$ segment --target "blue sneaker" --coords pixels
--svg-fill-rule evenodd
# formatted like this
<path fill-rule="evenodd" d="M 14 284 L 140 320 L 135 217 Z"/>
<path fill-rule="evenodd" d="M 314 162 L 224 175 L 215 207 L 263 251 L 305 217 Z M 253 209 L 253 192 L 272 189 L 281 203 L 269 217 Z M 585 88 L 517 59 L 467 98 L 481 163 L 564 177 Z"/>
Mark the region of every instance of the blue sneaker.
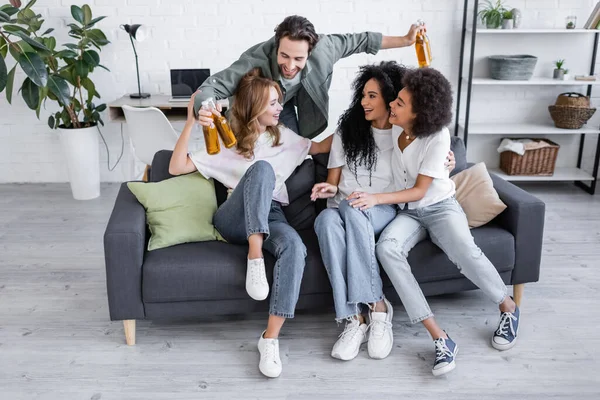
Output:
<path fill-rule="evenodd" d="M 432 372 L 434 376 L 439 376 L 447 373 L 451 371 L 455 368 L 455 359 L 459 349 L 456 343 L 448 337 L 447 339 L 443 338 L 439 338 L 434 341 L 436 353 L 436 357 Z"/>
<path fill-rule="evenodd" d="M 492 339 L 492 346 L 496 349 L 501 351 L 511 349 L 516 344 L 519 324 L 520 311 L 517 305 L 514 313 L 508 312 L 502 312 L 499 324 L 497 330 L 496 330 Z"/>

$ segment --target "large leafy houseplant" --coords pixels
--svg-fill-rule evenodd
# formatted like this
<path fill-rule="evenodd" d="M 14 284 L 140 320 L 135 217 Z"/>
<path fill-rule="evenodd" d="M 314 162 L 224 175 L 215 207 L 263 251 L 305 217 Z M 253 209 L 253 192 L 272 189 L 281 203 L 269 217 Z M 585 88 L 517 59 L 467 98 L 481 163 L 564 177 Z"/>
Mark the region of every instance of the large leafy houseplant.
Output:
<path fill-rule="evenodd" d="M 72 4 L 71 12 L 74 22 L 68 24 L 70 37 L 77 40 L 73 43 L 67 43 L 57 48 L 56 37 L 49 35 L 55 30 L 51 28 L 40 33 L 44 20 L 31 9 L 37 0 L 30 0 L 22 9 L 20 0 L 10 0 L 10 4 L 0 6 L 0 93 L 6 89 L 7 101 L 11 103 L 15 85 L 15 69 L 20 66 L 26 77 L 19 89 L 28 108 L 36 111 L 38 118 L 42 107 L 48 99 L 57 102 L 61 110 L 50 116 L 47 122 L 51 128 L 83 128 L 103 124 L 100 113 L 107 108 L 105 104 L 95 104 L 93 100 L 101 97 L 89 75 L 98 67 L 107 69 L 100 64 L 99 50 L 110 43 L 101 30 L 93 27 L 105 17 L 93 18 L 90 5 L 77 6 Z M 6 60 L 10 55 L 16 62 L 13 68 L 8 72 Z"/>

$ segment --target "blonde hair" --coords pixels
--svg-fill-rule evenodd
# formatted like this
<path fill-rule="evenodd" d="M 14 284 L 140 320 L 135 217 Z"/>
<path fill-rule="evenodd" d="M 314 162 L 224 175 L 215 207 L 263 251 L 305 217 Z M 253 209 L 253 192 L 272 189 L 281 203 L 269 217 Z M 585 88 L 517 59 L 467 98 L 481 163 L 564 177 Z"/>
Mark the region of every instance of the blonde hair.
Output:
<path fill-rule="evenodd" d="M 254 147 L 258 138 L 261 133 L 259 129 L 258 117 L 265 112 L 269 104 L 271 87 L 276 89 L 281 100 L 282 94 L 278 84 L 274 81 L 261 76 L 259 68 L 255 68 L 242 77 L 238 85 L 235 95 L 235 100 L 231 108 L 231 114 L 230 116 L 232 129 L 237 139 L 237 151 L 246 158 L 250 159 L 254 157 Z M 280 132 L 278 126 L 267 126 L 267 132 L 272 138 L 273 147 L 280 145 Z"/>

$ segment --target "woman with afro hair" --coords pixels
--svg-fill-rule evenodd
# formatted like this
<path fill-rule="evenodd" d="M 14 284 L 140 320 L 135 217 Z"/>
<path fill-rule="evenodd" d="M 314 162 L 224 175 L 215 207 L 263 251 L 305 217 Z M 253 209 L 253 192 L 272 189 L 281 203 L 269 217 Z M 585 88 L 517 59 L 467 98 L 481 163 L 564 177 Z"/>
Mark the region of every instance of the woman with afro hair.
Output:
<path fill-rule="evenodd" d="M 437 324 L 407 261 L 407 255 L 411 248 L 428 236 L 440 248 L 465 276 L 481 289 L 499 307 L 501 315 L 500 323 L 492 338 L 492 346 L 499 350 L 509 350 L 516 342 L 519 319 L 519 310 L 511 297 L 507 295 L 507 289 L 496 269 L 475 243 L 470 231 L 466 216 L 455 198 L 455 186 L 447 170 L 441 166 L 450 146 L 450 134 L 446 127 L 451 121 L 452 92 L 450 83 L 439 71 L 429 68 L 406 71 L 403 81 L 404 87 L 390 104 L 391 110 L 390 122 L 394 125 L 392 167 L 396 191 L 389 193 L 370 194 L 357 191 L 351 195 L 354 208 L 367 209 L 384 204 L 397 204 L 399 208 L 398 216 L 382 232 L 376 247 L 377 256 L 399 295 L 412 323 L 422 322 L 434 340 L 436 356 L 432 371 L 435 376 L 442 375 L 454 369 L 458 346 Z"/>
<path fill-rule="evenodd" d="M 362 66 L 353 84 L 354 93 L 351 105 L 340 118 L 337 131 L 334 135 L 329 158 L 327 182 L 313 186 L 312 199 L 328 198 L 328 208 L 317 217 L 315 225 L 322 256 L 332 286 L 337 322 L 347 321 L 344 330 L 334 345 L 331 353 L 332 357 L 344 360 L 352 360 L 358 354 L 361 344 L 368 340 L 368 353 L 371 358 L 382 359 L 388 356 L 393 346 L 392 322 L 393 310 L 391 305 L 383 295 L 381 278 L 375 252 L 375 238 L 397 215 L 397 206 L 393 204 L 381 205 L 364 210 L 352 207 L 348 200 L 350 194 L 357 191 L 374 193 L 393 191 L 392 156 L 392 125 L 389 121 L 390 111 L 388 104 L 394 100 L 402 86 L 402 81 L 406 68 L 394 62 L 383 62 L 378 65 Z M 360 311 L 363 304 L 369 307 L 369 326 Z M 444 159 L 439 166 L 444 169 Z M 452 164 L 455 159 L 450 155 Z"/>

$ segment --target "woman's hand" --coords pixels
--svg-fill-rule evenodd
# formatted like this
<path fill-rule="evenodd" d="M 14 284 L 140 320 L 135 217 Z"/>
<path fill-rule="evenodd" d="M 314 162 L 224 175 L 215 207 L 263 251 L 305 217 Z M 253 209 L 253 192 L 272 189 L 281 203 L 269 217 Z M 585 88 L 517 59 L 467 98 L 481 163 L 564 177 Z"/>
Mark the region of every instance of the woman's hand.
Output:
<path fill-rule="evenodd" d="M 314 185 L 311 194 L 311 201 L 315 201 L 318 199 L 329 198 L 333 197 L 337 194 L 338 188 L 337 186 L 325 182 L 323 183 L 318 183 Z"/>
<path fill-rule="evenodd" d="M 426 31 L 426 27 L 427 26 L 423 25 L 412 24 L 410 28 L 408 33 L 404 36 L 408 44 L 407 45 L 409 46 L 415 43 L 417 38 L 418 33 L 425 33 Z"/>
<path fill-rule="evenodd" d="M 447 168 L 450 172 L 453 171 L 456 166 L 456 162 L 455 160 L 454 153 L 451 151 L 449 151 L 446 163 L 445 162 L 446 170 Z"/>
<path fill-rule="evenodd" d="M 376 194 L 372 194 L 361 192 L 356 191 L 351 194 L 347 199 L 352 207 L 357 208 L 363 211 L 373 207 L 379 204 L 379 202 Z"/>
<path fill-rule="evenodd" d="M 198 114 L 198 119 L 194 114 L 194 97 L 201 91 L 199 90 L 193 94 L 191 98 L 190 103 L 188 103 L 188 122 L 190 122 L 190 118 L 192 118 L 192 121 L 197 121 L 200 125 L 209 127 L 213 121 L 213 114 L 221 117 L 222 106 L 220 102 L 216 102 L 216 109 L 211 110 L 199 109 Z"/>

